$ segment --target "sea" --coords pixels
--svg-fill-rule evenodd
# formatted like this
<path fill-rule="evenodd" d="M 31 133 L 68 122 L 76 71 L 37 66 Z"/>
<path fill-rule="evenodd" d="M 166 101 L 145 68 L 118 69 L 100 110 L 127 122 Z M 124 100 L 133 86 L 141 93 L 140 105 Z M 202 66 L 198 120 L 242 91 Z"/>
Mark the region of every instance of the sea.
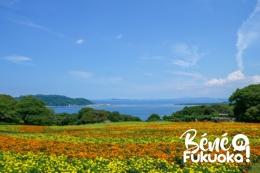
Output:
<path fill-rule="evenodd" d="M 143 120 L 147 120 L 150 115 L 153 114 L 158 114 L 161 118 L 165 115 L 169 116 L 170 115 L 175 112 L 181 110 L 186 106 L 198 105 L 202 103 L 219 103 L 223 101 L 223 99 L 209 99 L 201 98 L 199 99 L 158 99 L 155 100 L 151 99 L 142 100 L 130 99 L 109 99 L 95 100 L 91 100 L 91 101 L 96 104 L 85 106 L 76 106 L 54 107 L 49 107 L 53 109 L 54 109 L 55 113 L 60 113 L 64 112 L 69 113 L 76 113 L 81 109 L 84 107 L 90 107 L 97 110 L 104 110 L 112 112 L 113 111 L 117 111 L 121 114 L 125 114 L 134 116 L 138 116 L 139 118 Z"/>

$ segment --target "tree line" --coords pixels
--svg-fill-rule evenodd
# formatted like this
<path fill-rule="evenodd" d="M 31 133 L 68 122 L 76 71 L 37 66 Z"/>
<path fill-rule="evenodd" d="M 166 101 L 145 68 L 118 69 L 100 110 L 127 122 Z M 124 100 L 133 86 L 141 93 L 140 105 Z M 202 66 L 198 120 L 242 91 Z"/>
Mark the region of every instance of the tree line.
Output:
<path fill-rule="evenodd" d="M 106 121 L 112 122 L 127 121 L 142 121 L 139 117 L 129 115 L 121 114 L 117 111 L 113 112 L 102 110 L 93 110 L 95 109 L 85 107 L 78 111 L 78 113 L 71 114 L 65 113 L 55 113 L 54 110 L 47 107 L 45 102 L 41 100 L 36 98 L 32 95 L 22 96 L 18 100 L 8 95 L 0 94 L 0 122 L 5 123 L 21 124 L 36 125 L 77 125 L 91 123 L 98 123 Z"/>
<path fill-rule="evenodd" d="M 211 105 L 207 105 L 191 106 L 185 106 L 182 110 L 172 113 L 172 115 L 163 117 L 163 120 L 173 121 L 174 122 L 183 121 L 188 122 L 197 120 L 198 121 L 211 121 L 212 119 L 212 117 L 218 117 L 220 113 L 227 114 L 228 114 L 229 118 L 234 118 L 233 106 L 226 104 L 215 104 Z"/>
<path fill-rule="evenodd" d="M 240 89 L 238 88 L 229 98 L 229 104 L 217 104 L 209 105 L 191 106 L 189 107 L 185 106 L 182 110 L 172 113 L 172 115 L 163 117 L 164 120 L 173 121 L 193 121 L 196 119 L 199 121 L 210 121 L 213 117 L 217 117 L 221 113 L 228 114 L 229 118 L 235 118 L 236 121 L 243 122 L 260 122 L 260 84 L 253 84 Z"/>
<path fill-rule="evenodd" d="M 180 121 L 184 121 L 186 122 L 198 120 L 199 121 L 211 121 L 213 117 L 218 117 L 220 113 L 228 114 L 229 118 L 235 118 L 236 121 L 243 122 L 260 122 L 260 84 L 252 84 L 241 89 L 237 89 L 229 98 L 229 104 L 216 104 L 210 105 L 190 106 L 186 106 L 181 110 L 173 113 L 169 116 L 165 115 L 162 119 L 164 120 L 177 122 Z M 148 119 L 148 121 L 160 120 L 161 118 L 157 115 L 151 115 Z"/>
<path fill-rule="evenodd" d="M 143 121 L 138 117 L 129 115 L 121 114 L 117 111 L 111 112 L 103 110 L 96 110 L 86 107 L 73 114 L 63 113 L 55 113 L 53 109 L 47 108 L 45 102 L 31 95 L 23 96 L 18 100 L 8 95 L 0 94 L 0 123 L 28 124 L 33 125 L 75 125 L 93 123 L 98 123 L 108 121 L 114 122 L 127 121 Z M 201 121 L 210 121 L 212 117 L 215 117 L 222 113 L 228 114 L 230 118 L 234 118 L 238 121 L 243 122 L 260 122 L 260 84 L 255 84 L 236 90 L 229 98 L 229 104 L 215 104 L 211 105 L 189 106 L 185 106 L 182 110 L 175 112 L 168 116 L 166 115 L 161 118 L 158 114 L 153 114 L 145 121 L 156 121 L 160 120 L 173 121 L 192 121 L 196 120 Z"/>
<path fill-rule="evenodd" d="M 32 96 L 34 97 L 41 100 L 45 102 L 47 106 L 64 106 L 75 105 L 82 106 L 94 104 L 94 103 L 89 100 L 82 98 L 70 98 L 65 96 L 57 95 L 47 95 L 37 94 Z M 15 98 L 18 100 L 20 100 L 20 97 Z"/>

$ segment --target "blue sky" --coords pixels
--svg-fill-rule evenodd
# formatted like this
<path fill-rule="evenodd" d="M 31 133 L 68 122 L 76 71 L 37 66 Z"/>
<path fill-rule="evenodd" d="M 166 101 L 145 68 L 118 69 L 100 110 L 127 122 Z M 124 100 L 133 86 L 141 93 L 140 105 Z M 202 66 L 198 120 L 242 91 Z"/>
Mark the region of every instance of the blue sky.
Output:
<path fill-rule="evenodd" d="M 0 0 L 0 71 L 0 93 L 15 96 L 31 94 L 56 94 L 91 99 L 114 98 L 147 99 L 166 99 L 186 97 L 213 97 L 227 98 L 238 88 L 260 83 L 260 0 L 238 0 L 234 1 L 218 0 L 195 0 L 191 1 L 153 0 L 109 0 L 101 0 L 97 1 L 83 0 L 74 1 L 70 0 L 63 1 L 43 0 Z"/>

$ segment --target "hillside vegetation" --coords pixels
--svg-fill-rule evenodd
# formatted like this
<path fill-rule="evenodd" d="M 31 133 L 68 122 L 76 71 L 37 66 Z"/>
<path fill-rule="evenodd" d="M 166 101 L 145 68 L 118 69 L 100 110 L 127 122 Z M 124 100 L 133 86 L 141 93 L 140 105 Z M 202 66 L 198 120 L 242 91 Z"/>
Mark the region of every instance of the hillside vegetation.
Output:
<path fill-rule="evenodd" d="M 83 98 L 70 98 L 65 96 L 57 95 L 45 95 L 39 94 L 37 95 L 33 95 L 33 97 L 34 97 L 45 102 L 46 104 L 46 106 L 67 106 L 74 105 L 83 106 L 93 104 L 91 101 Z M 20 98 L 21 97 L 16 98 L 19 100 Z"/>
<path fill-rule="evenodd" d="M 20 96 L 20 100 L 16 100 L 16 99 L 8 95 L 0 94 L 0 124 L 11 123 L 16 124 L 39 125 L 76 125 L 93 123 L 97 123 L 107 121 L 111 122 L 132 121 L 140 121 L 142 120 L 138 117 L 122 114 L 118 112 L 111 112 L 103 110 L 95 110 L 91 108 L 83 107 L 78 113 L 70 114 L 66 113 L 62 113 L 56 114 L 53 109 L 46 107 L 45 102 L 33 96 L 34 95 Z"/>
<path fill-rule="evenodd" d="M 38 125 L 74 125 L 95 123 L 104 122 L 138 121 L 141 121 L 140 117 L 122 114 L 116 111 L 111 112 L 103 110 L 95 110 L 91 108 L 83 107 L 78 113 L 72 114 L 65 113 L 55 114 L 54 109 L 49 109 L 46 105 L 61 106 L 65 104 L 68 105 L 86 105 L 86 103 L 92 104 L 93 103 L 85 99 L 86 102 L 79 102 L 83 99 L 73 99 L 63 96 L 51 95 L 47 96 L 41 95 L 32 96 L 34 95 L 20 96 L 18 100 L 8 95 L 0 94 L 0 124 L 7 123 Z M 230 97 L 229 100 L 230 104 L 215 104 L 211 105 L 185 106 L 182 110 L 172 113 L 172 115 L 162 117 L 163 120 L 176 122 L 181 121 L 189 122 L 190 121 L 211 121 L 213 116 L 215 121 L 219 114 L 227 114 L 228 117 L 240 122 L 260 122 L 260 84 L 256 85 L 250 85 L 241 89 L 237 89 Z M 147 120 L 148 122 L 161 120 L 160 116 L 154 113 Z"/>

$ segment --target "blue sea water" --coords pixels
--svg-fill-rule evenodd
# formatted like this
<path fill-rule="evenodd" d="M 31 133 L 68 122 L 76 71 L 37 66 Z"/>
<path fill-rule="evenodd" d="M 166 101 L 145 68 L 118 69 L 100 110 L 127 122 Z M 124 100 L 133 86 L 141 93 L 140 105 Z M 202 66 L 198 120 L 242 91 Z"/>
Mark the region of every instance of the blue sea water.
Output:
<path fill-rule="evenodd" d="M 116 99 L 94 100 L 90 100 L 95 103 L 95 105 L 87 106 L 97 110 L 116 111 L 120 112 L 120 114 L 125 114 L 139 117 L 143 120 L 147 120 L 150 115 L 154 113 L 157 114 L 162 117 L 165 115 L 170 115 L 174 112 L 181 110 L 187 105 L 179 105 L 177 104 L 183 103 L 194 103 L 195 106 L 197 102 L 198 103 L 219 103 L 225 101 L 227 101 L 227 99 L 221 99 L 201 98 L 184 98 L 180 99 L 171 99 L 167 100 L 165 99 L 159 100 L 161 99 L 155 100 L 140 100 Z M 56 113 L 60 113 L 64 112 L 69 113 L 76 113 L 83 107 L 76 106 L 72 106 L 70 107 L 52 107 Z"/>
<path fill-rule="evenodd" d="M 125 114 L 139 117 L 143 120 L 147 120 L 150 115 L 154 113 L 155 113 L 162 117 L 165 115 L 170 115 L 174 112 L 175 112 L 184 108 L 184 105 L 175 105 L 175 103 L 171 100 L 90 100 L 95 103 L 95 105 L 87 106 L 97 110 L 116 111 L 120 112 L 120 114 Z M 60 113 L 64 112 L 69 113 L 76 113 L 83 107 L 79 106 L 72 106 L 70 107 L 51 107 L 56 113 Z"/>

